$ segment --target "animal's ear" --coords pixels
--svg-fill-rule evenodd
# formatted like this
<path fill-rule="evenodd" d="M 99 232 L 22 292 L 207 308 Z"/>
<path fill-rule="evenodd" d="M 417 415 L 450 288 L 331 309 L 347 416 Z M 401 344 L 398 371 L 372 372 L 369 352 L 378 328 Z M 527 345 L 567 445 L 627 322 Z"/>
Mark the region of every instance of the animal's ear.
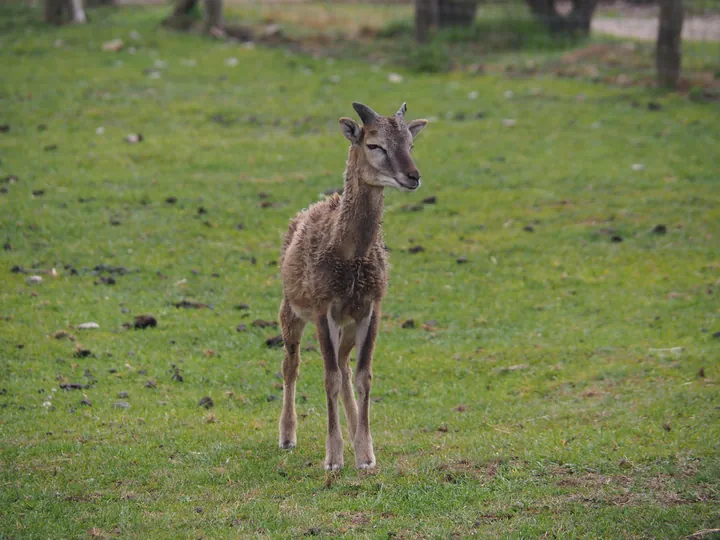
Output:
<path fill-rule="evenodd" d="M 428 123 L 428 121 L 424 119 L 417 119 L 410 122 L 407 126 L 414 140 L 417 136 Z"/>
<path fill-rule="evenodd" d="M 362 137 L 362 129 L 355 121 L 351 119 L 346 117 L 339 118 L 339 122 L 343 135 L 353 144 L 357 144 Z"/>

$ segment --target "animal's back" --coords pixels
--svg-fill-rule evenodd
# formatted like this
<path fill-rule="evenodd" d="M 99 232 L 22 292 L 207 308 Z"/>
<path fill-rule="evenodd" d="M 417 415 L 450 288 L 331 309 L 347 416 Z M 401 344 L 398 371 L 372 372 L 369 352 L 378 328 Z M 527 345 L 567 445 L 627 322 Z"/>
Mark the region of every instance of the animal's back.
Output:
<path fill-rule="evenodd" d="M 321 245 L 331 230 L 335 214 L 339 209 L 341 198 L 338 194 L 333 194 L 325 199 L 312 205 L 307 209 L 300 212 L 291 220 L 283 244 L 280 260 L 280 265 L 285 293 L 292 303 L 305 304 L 308 299 L 310 285 L 308 268 L 312 268 L 312 259 L 318 252 Z"/>

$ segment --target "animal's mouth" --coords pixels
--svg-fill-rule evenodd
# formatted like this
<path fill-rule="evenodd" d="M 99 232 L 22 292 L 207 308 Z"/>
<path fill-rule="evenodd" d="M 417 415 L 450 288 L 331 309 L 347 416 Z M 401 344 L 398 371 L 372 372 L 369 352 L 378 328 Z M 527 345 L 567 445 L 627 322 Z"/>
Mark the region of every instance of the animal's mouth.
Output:
<path fill-rule="evenodd" d="M 407 191 L 411 192 L 417 190 L 421 185 L 421 180 L 409 179 L 396 179 L 395 180 L 399 187 L 400 191 Z"/>

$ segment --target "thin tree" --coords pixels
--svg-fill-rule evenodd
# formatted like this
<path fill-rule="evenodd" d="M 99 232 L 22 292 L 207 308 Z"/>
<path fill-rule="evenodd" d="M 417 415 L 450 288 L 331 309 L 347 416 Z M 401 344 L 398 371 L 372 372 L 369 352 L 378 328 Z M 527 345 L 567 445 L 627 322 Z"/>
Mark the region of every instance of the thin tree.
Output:
<path fill-rule="evenodd" d="M 428 41 L 433 30 L 440 28 L 459 26 L 469 26 L 474 22 L 478 5 L 478 0 L 415 0 L 415 35 L 418 42 L 424 42 Z"/>
<path fill-rule="evenodd" d="M 190 28 L 193 24 L 194 20 L 192 16 L 192 12 L 196 7 L 198 0 L 179 0 L 175 6 L 172 15 L 165 20 L 163 24 L 176 28 L 186 30 Z M 221 36 L 224 32 L 224 23 L 222 15 L 223 7 L 223 0 L 205 0 L 205 9 L 207 30 L 214 35 Z"/>
<path fill-rule="evenodd" d="M 673 89 L 677 87 L 680 78 L 681 66 L 681 38 L 684 12 L 682 0 L 660 0 L 659 28 L 656 46 L 656 63 L 658 83 L 660 86 Z"/>
<path fill-rule="evenodd" d="M 46 23 L 59 25 L 66 22 L 83 23 L 87 22 L 82 0 L 45 0 L 44 7 L 44 15 Z"/>
<path fill-rule="evenodd" d="M 597 6 L 598 0 L 572 0 L 572 6 L 570 12 L 564 15 L 559 12 L 557 8 L 557 0 L 525 0 L 534 16 L 547 26 L 550 31 L 554 33 L 565 33 L 587 35 L 589 34 L 593 15 Z"/>

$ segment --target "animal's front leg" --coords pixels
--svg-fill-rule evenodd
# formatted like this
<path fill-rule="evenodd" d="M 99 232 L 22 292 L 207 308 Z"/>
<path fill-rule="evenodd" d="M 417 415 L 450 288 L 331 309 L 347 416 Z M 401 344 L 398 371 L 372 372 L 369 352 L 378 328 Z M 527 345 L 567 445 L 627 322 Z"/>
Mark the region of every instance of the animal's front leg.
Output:
<path fill-rule="evenodd" d="M 342 383 L 342 377 L 338 362 L 339 342 L 339 328 L 330 315 L 322 315 L 316 322 L 318 333 L 318 337 L 324 361 L 325 375 L 325 387 L 327 399 L 328 419 L 328 428 L 326 444 L 326 455 L 324 466 L 326 470 L 337 470 L 343 467 L 343 442 L 340 427 L 339 417 L 338 398 Z"/>
<path fill-rule="evenodd" d="M 372 360 L 375 342 L 377 337 L 380 306 L 376 304 L 371 314 L 358 323 L 356 336 L 357 364 L 355 379 L 355 384 L 358 394 L 358 422 L 353 443 L 355 452 L 356 467 L 363 469 L 374 468 L 376 463 L 369 423 L 370 394 L 372 377 Z"/>

